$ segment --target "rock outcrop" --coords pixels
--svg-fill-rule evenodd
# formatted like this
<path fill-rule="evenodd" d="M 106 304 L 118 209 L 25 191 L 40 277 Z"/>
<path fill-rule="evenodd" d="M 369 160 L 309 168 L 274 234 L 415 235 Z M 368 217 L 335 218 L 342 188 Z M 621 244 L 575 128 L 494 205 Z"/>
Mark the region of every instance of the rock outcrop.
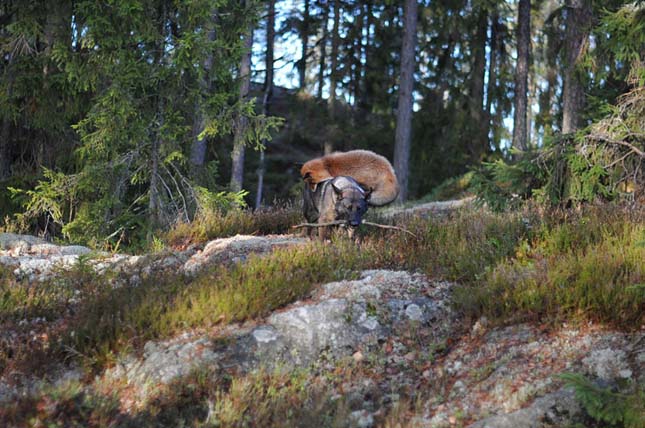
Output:
<path fill-rule="evenodd" d="M 432 427 L 470 426 L 474 428 L 541 428 L 572 425 L 584 421 L 584 412 L 571 390 L 563 387 L 558 375 L 565 372 L 581 373 L 605 385 L 645 384 L 645 335 L 642 331 L 629 334 L 604 330 L 593 325 L 573 327 L 566 325 L 546 328 L 527 324 L 494 327 L 484 318 L 467 328 L 458 314 L 451 310 L 452 283 L 431 280 L 422 274 L 400 271 L 370 270 L 359 273 L 357 279 L 334 282 L 318 286 L 308 298 L 276 311 L 263 320 L 219 327 L 207 333 L 186 332 L 169 340 L 147 342 L 140 352 L 120 356 L 117 364 L 99 376 L 95 384 L 105 382 L 127 388 L 129 398 L 122 401 L 126 411 L 139 409 L 159 388 L 181 379 L 195 369 L 208 368 L 214 373 L 243 374 L 261 368 L 315 368 L 316 372 L 332 372 L 341 364 L 363 365 L 365 378 L 348 380 L 337 394 L 348 397 L 352 426 L 370 426 L 403 394 L 418 403 L 418 413 L 412 421 L 413 426 Z M 266 254 L 276 248 L 304 244 L 305 239 L 292 236 L 238 236 L 213 241 L 200 248 L 141 256 L 100 253 L 78 246 L 57 246 L 34 237 L 0 233 L 0 264 L 9 268 L 17 278 L 33 281 L 35 285 L 81 263 L 100 274 L 106 273 L 134 285 L 151 272 L 167 271 L 182 272 L 189 278 L 210 266 L 231 263 L 244 263 L 249 254 Z M 0 379 L 0 404 L 48 384 L 79 378 L 80 371 L 68 370 L 28 384 L 21 391 Z"/>
<path fill-rule="evenodd" d="M 190 275 L 194 275 L 203 270 L 218 264 L 243 262 L 250 254 L 265 254 L 277 248 L 306 243 L 306 238 L 289 235 L 275 235 L 261 236 L 237 235 L 233 237 L 217 239 L 207 243 L 203 249 L 196 247 L 183 251 L 167 251 L 141 256 L 137 255 L 113 254 L 92 250 L 86 247 L 76 245 L 68 246 L 59 246 L 32 236 L 0 233 L 0 266 L 4 265 L 12 270 L 16 278 L 31 281 L 44 281 L 56 275 L 58 271 L 72 269 L 82 263 L 100 274 L 109 272 L 116 277 L 125 278 L 129 283 L 136 284 L 144 277 L 152 272 L 177 271 Z"/>
<path fill-rule="evenodd" d="M 432 340 L 443 341 L 453 332 L 454 318 L 449 308 L 450 283 L 429 281 L 423 275 L 389 271 L 363 271 L 359 279 L 326 284 L 306 302 L 297 302 L 269 316 L 265 322 L 252 327 L 248 326 L 229 327 L 215 336 L 190 337 L 186 335 L 170 341 L 146 343 L 142 358 L 127 357 L 108 373 L 109 377 L 122 379 L 129 385 L 140 385 L 140 401 L 144 401 L 150 386 L 168 383 L 178 377 L 186 375 L 194 368 L 207 366 L 237 372 L 246 372 L 261 367 L 305 367 L 323 358 L 330 362 L 359 353 L 366 355 L 409 328 L 422 329 L 431 332 Z"/>

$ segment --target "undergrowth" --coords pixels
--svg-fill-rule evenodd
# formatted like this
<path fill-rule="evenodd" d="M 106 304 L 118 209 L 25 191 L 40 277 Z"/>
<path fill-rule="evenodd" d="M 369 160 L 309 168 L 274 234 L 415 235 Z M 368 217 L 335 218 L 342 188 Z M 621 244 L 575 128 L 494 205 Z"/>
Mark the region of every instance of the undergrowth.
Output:
<path fill-rule="evenodd" d="M 0 341 L 0 372 L 42 374 L 55 361 L 78 361 L 94 372 L 112 364 L 119 353 L 140 349 L 146 340 L 167 338 L 189 329 L 207 330 L 212 326 L 262 317 L 276 309 L 308 295 L 317 284 L 352 277 L 360 270 L 378 268 L 416 270 L 435 278 L 456 281 L 453 305 L 468 321 L 484 316 L 497 323 L 532 321 L 555 323 L 566 320 L 597 321 L 624 330 L 637 330 L 642 325 L 645 308 L 645 224 L 642 211 L 610 205 L 570 211 L 543 212 L 529 209 L 522 212 L 493 213 L 483 210 L 462 210 L 440 218 L 409 218 L 396 221 L 418 237 L 381 230 L 363 231 L 360 245 L 337 236 L 331 244 L 311 243 L 277 250 L 265 256 L 250 256 L 243 263 L 217 266 L 192 278 L 166 272 L 154 273 L 135 286 L 116 281 L 116 275 L 97 275 L 84 258 L 73 271 L 61 272 L 49 281 L 32 283 L 15 279 L 11 268 L 0 269 L 0 330 L 17 334 L 20 339 Z M 92 417 L 94 411 L 115 412 L 110 400 L 98 405 L 96 397 L 72 390 L 51 399 L 54 406 L 74 406 L 79 418 Z M 221 415 L 240 413 L 239 402 L 219 390 L 216 402 Z M 267 408 L 242 410 L 261 415 L 283 415 L 273 395 L 262 399 Z M 155 414 L 180 411 L 174 404 L 160 402 Z M 241 392 L 259 394 L 251 385 L 240 384 Z M 289 224 L 290 213 L 283 213 L 279 223 Z M 288 388 L 291 381 L 279 381 Z M 278 398 L 281 388 L 274 388 Z"/>
<path fill-rule="evenodd" d="M 209 369 L 194 369 L 190 374 L 162 387 L 141 408 L 128 412 L 122 411 L 116 394 L 86 388 L 78 381 L 66 382 L 60 385 L 47 387 L 37 396 L 23 397 L 10 405 L 0 408 L 0 420 L 12 427 L 45 426 L 58 428 L 69 427 L 101 427 L 136 428 L 144 426 L 167 427 L 274 427 L 348 427 L 353 425 L 346 399 L 333 396 L 333 386 L 325 376 L 313 376 L 305 370 L 260 369 L 249 374 L 233 378 Z"/>
<path fill-rule="evenodd" d="M 608 387 L 600 387 L 582 375 L 570 373 L 560 375 L 567 385 L 574 388 L 576 397 L 589 416 L 596 422 L 608 427 L 637 428 L 645 426 L 645 386 L 637 385 L 626 392 L 617 392 Z"/>
<path fill-rule="evenodd" d="M 206 242 L 213 239 L 233 236 L 237 234 L 251 234 L 260 235 L 286 233 L 290 232 L 290 227 L 300 222 L 302 218 L 301 209 L 291 204 L 285 204 L 278 207 L 253 211 L 248 209 L 239 209 L 226 211 L 210 210 L 201 212 L 194 221 L 177 223 L 173 228 L 162 234 L 162 240 L 172 247 L 182 247 L 190 244 Z"/>
<path fill-rule="evenodd" d="M 484 315 L 492 319 L 508 322 L 527 321 L 557 322 L 565 320 L 593 320 L 626 330 L 638 330 L 644 322 L 645 302 L 645 225 L 642 212 L 607 208 L 586 208 L 583 212 L 543 216 L 533 232 L 517 246 L 515 253 L 484 274 L 478 283 L 465 285 L 456 289 L 455 304 L 468 316 L 474 318 Z"/>

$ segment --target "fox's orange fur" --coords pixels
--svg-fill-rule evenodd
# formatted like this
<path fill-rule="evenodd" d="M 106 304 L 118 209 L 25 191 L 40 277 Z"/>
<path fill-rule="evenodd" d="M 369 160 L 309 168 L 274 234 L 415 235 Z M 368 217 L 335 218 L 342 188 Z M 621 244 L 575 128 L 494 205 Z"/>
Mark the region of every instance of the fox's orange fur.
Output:
<path fill-rule="evenodd" d="M 394 171 L 389 161 L 384 157 L 368 150 L 355 150 L 347 152 L 338 152 L 308 161 L 301 167 L 301 175 L 308 185 L 313 186 L 320 182 L 333 177 L 342 176 L 351 176 L 367 190 L 373 189 L 368 204 L 376 206 L 386 205 L 395 199 L 399 191 L 399 185 Z"/>

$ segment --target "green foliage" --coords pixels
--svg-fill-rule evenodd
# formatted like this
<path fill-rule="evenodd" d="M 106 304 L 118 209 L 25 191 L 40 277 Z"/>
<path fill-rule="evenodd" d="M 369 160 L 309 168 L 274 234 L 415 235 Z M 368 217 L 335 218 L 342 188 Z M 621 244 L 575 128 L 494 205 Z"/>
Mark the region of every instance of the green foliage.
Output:
<path fill-rule="evenodd" d="M 565 206 L 598 200 L 613 200 L 622 196 L 632 200 L 641 197 L 645 182 L 643 171 L 643 154 L 645 149 L 645 66 L 640 58 L 645 40 L 643 23 L 644 9 L 642 5 L 628 4 L 611 13 L 606 11 L 600 26 L 595 29 L 597 46 L 587 57 L 587 66 L 592 69 L 596 86 L 613 86 L 605 89 L 595 88 L 592 92 L 599 91 L 612 92 L 616 98 L 609 97 L 607 93 L 590 98 L 588 113 L 596 120 L 588 127 L 580 131 L 574 136 L 547 138 L 544 146 L 533 152 L 517 154 L 512 162 L 499 161 L 483 165 L 474 178 L 474 187 L 479 197 L 495 210 L 501 210 L 515 206 L 522 200 L 534 197 L 545 204 Z M 617 94 L 614 85 L 617 80 L 625 83 Z"/>
<path fill-rule="evenodd" d="M 637 428 L 642 427 L 645 423 L 645 390 L 642 385 L 638 386 L 635 392 L 625 394 L 612 391 L 611 388 L 599 387 L 582 375 L 570 373 L 560 375 L 567 385 L 574 388 L 576 396 L 590 417 L 599 422 L 607 424 L 612 427 Z"/>
<path fill-rule="evenodd" d="M 51 75 L 39 76 L 33 71 L 23 78 L 36 88 L 38 80 L 58 79 L 53 92 L 82 100 L 69 115 L 63 116 L 55 111 L 36 108 L 38 114 L 45 113 L 56 119 L 48 124 L 60 126 L 65 139 L 75 143 L 64 152 L 68 163 L 60 163 L 56 173 L 46 168 L 36 188 L 25 190 L 24 214 L 19 219 L 26 229 L 33 229 L 36 223 L 56 224 L 56 229 L 44 231 L 56 235 L 61 232 L 71 241 L 111 248 L 125 244 L 134 245 L 143 241 L 153 227 L 168 226 L 180 218 L 192 218 L 208 191 L 227 204 L 239 203 L 241 195 L 228 195 L 210 181 L 206 183 L 194 182 L 193 166 L 188 160 L 192 142 L 200 133 L 212 142 L 232 133 L 236 117 L 245 117 L 249 127 L 243 136 L 248 144 L 259 147 L 281 123 L 279 119 L 256 114 L 254 101 L 238 102 L 235 69 L 244 48 L 240 35 L 257 19 L 259 11 L 257 2 L 203 1 L 186 3 L 161 0 L 142 2 L 119 0 L 108 4 L 89 1 L 74 2 L 61 12 L 46 18 L 45 31 L 55 31 L 46 42 L 48 47 L 41 57 L 46 64 L 38 64 L 37 58 L 17 57 L 15 67 L 51 68 Z M 41 37 L 39 23 L 48 13 L 35 7 L 16 16 L 9 33 L 17 40 Z M 22 74 L 12 70 L 19 77 L 8 93 L 25 93 Z M 196 128 L 199 115 L 205 116 L 205 129 Z M 3 110 L 3 118 L 12 115 L 14 110 Z M 12 108 L 20 99 L 7 99 Z M 227 19 L 214 19 L 215 11 Z M 202 65 L 210 57 L 208 69 Z M 198 189 L 204 183 L 209 190 Z M 214 32 L 218 36 L 214 39 L 208 35 Z"/>
<path fill-rule="evenodd" d="M 530 197 L 534 189 L 545 183 L 545 172 L 536 161 L 536 154 L 530 152 L 520 161 L 514 164 L 499 160 L 488 163 L 483 163 L 479 170 L 475 171 L 472 180 L 471 188 L 475 193 L 480 201 L 484 202 L 494 211 L 500 212 L 510 208 L 518 208 L 522 201 Z"/>
<path fill-rule="evenodd" d="M 618 198 L 632 199 L 639 197 L 639 189 L 643 182 L 642 161 L 638 153 L 630 148 L 612 140 L 595 136 L 592 130 L 587 136 L 582 136 L 574 140 L 566 139 L 554 142 L 535 152 L 523 153 L 516 162 L 497 161 L 493 163 L 486 163 L 474 174 L 472 188 L 480 200 L 496 211 L 519 207 L 526 200 L 533 198 L 538 202 L 548 206 L 560 206 L 577 205 L 584 202 L 609 201 Z"/>
<path fill-rule="evenodd" d="M 632 215 L 619 209 L 591 210 L 581 215 L 573 215 L 564 224 L 558 215 L 541 219 L 545 222 L 517 247 L 514 256 L 499 263 L 482 277 L 480 283 L 458 288 L 455 297 L 455 303 L 468 317 L 477 318 L 483 315 L 500 321 L 539 320 L 543 322 L 556 322 L 563 319 L 594 320 L 628 330 L 637 329 L 642 324 L 645 311 L 645 297 L 640 286 L 645 279 L 642 261 L 645 257 L 645 248 L 640 243 L 645 236 L 641 214 Z"/>
<path fill-rule="evenodd" d="M 73 205 L 75 196 L 74 188 L 75 184 L 75 177 L 66 175 L 62 173 L 49 170 L 45 168 L 43 172 L 44 179 L 39 181 L 33 190 L 25 190 L 9 187 L 12 197 L 24 200 L 22 201 L 24 212 L 16 214 L 16 221 L 21 225 L 25 226 L 36 222 L 44 214 L 47 223 L 44 227 L 44 232 L 49 233 L 48 227 L 50 222 L 54 225 L 63 226 L 66 218 L 70 215 L 69 208 Z"/>

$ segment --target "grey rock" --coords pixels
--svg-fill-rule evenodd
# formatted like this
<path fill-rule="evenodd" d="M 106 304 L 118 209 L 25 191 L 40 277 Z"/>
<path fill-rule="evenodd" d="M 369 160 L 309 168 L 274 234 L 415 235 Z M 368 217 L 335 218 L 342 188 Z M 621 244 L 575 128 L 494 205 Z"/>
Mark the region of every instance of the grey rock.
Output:
<path fill-rule="evenodd" d="M 419 321 L 423 320 L 423 310 L 416 304 L 412 303 L 406 307 L 405 312 L 406 316 L 410 319 L 414 321 Z"/>
<path fill-rule="evenodd" d="M 201 252 L 196 253 L 186 261 L 181 269 L 183 273 L 190 275 L 194 275 L 199 271 L 209 266 L 224 262 L 232 262 L 236 261 L 241 262 L 251 253 L 262 254 L 269 252 L 275 248 L 306 243 L 307 238 L 284 235 L 266 236 L 237 235 L 233 237 L 217 239 L 209 242 Z"/>
<path fill-rule="evenodd" d="M 10 233 L 0 233 L 0 250 L 9 251 L 15 250 L 22 251 L 28 251 L 32 245 L 47 244 L 47 241 L 43 239 L 28 235 L 22 235 Z"/>
<path fill-rule="evenodd" d="M 469 426 L 469 428 L 542 428 L 573 425 L 574 421 L 582 415 L 582 410 L 576 399 L 573 390 L 569 388 L 564 388 L 536 399 L 530 406 L 507 414 L 493 416 L 479 421 Z"/>
<path fill-rule="evenodd" d="M 275 341 L 279 338 L 277 333 L 274 328 L 268 327 L 261 327 L 254 330 L 252 334 L 255 340 L 259 343 L 266 343 Z"/>
<path fill-rule="evenodd" d="M 619 349 L 605 348 L 603 349 L 593 350 L 589 356 L 583 359 L 582 363 L 586 370 L 592 375 L 602 380 L 610 382 L 620 378 L 626 378 L 628 379 L 632 377 L 632 371 L 630 368 L 625 351 Z"/>
<path fill-rule="evenodd" d="M 112 374 L 125 374 L 128 384 L 143 386 L 156 383 L 166 384 L 179 377 L 189 374 L 192 369 L 216 363 L 217 355 L 213 352 L 210 341 L 204 337 L 197 340 L 186 342 L 170 342 L 162 343 L 148 342 L 144 347 L 144 355 L 142 360 L 127 359 L 125 363 Z"/>

